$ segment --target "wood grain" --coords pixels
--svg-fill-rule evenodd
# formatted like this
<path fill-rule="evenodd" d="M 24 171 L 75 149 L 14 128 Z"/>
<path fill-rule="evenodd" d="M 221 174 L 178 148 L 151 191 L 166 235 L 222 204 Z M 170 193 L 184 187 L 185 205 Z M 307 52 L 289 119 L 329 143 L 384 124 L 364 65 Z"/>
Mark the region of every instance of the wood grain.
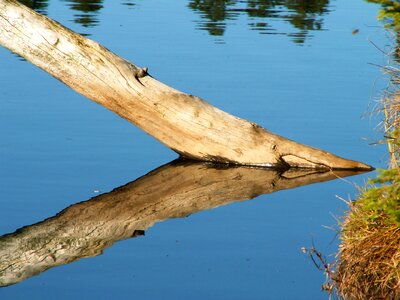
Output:
<path fill-rule="evenodd" d="M 367 165 L 356 161 L 344 159 L 325 151 L 303 145 L 274 134 L 254 123 L 233 116 L 209 104 L 198 97 L 181 92 L 170 87 L 150 76 L 139 67 L 116 55 L 101 45 L 70 30 L 45 16 L 39 14 L 14 0 L 0 0 L 0 44 L 21 56 L 50 74 L 81 94 L 107 108 L 140 128 L 182 156 L 198 160 L 246 165 L 338 169 L 372 169 Z"/>

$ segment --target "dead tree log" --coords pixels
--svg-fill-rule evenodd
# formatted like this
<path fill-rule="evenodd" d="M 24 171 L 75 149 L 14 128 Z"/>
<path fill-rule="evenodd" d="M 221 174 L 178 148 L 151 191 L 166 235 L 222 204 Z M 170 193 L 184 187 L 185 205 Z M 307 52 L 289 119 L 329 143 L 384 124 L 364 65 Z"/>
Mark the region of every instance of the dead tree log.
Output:
<path fill-rule="evenodd" d="M 183 93 L 164 84 L 149 75 L 145 68 L 140 68 L 111 52 L 96 42 L 73 32 L 60 24 L 30 9 L 14 0 L 0 0 L 0 44 L 28 60 L 64 83 L 76 91 L 103 106 L 136 125 L 182 156 L 198 160 L 247 165 L 342 169 L 371 169 L 369 165 L 345 159 L 321 150 L 303 145 L 269 132 L 256 124 L 233 116 L 214 107 L 198 97 Z"/>
<path fill-rule="evenodd" d="M 200 211 L 210 209 L 237 201 L 247 200 L 265 194 L 357 174 L 357 172 L 348 170 L 333 171 L 299 170 L 290 170 L 284 173 L 274 170 L 262 168 L 236 167 L 230 168 L 216 168 L 209 164 L 199 163 L 188 164 L 175 162 L 157 169 L 134 181 L 113 191 L 73 205 L 54 216 L 34 225 L 24 227 L 11 234 L 0 236 L 0 287 L 17 283 L 50 268 L 73 262 L 81 258 L 96 256 L 118 241 L 138 236 L 158 222 L 172 218 L 181 218 Z"/>

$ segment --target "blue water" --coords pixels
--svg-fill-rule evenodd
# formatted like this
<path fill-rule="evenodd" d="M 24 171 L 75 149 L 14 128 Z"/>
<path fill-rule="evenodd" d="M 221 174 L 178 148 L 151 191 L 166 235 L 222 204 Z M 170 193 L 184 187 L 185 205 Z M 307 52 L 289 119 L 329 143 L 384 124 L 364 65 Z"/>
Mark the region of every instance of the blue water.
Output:
<path fill-rule="evenodd" d="M 385 146 L 370 146 L 381 137 L 376 127 L 380 118 L 369 116 L 386 81 L 376 64 L 385 64 L 386 58 L 370 41 L 383 48 L 390 43 L 376 18 L 378 7 L 360 0 L 350 1 L 340 0 L 327 2 L 321 12 L 306 16 L 317 24 L 309 30 L 301 30 L 290 24 L 296 11 L 279 4 L 269 9 L 276 10 L 267 17 L 253 17 L 243 9 L 249 1 L 227 4 L 227 19 L 211 21 L 203 11 L 190 9 L 188 1 L 97 1 L 101 7 L 92 13 L 75 10 L 70 1 L 50 1 L 42 11 L 73 30 L 89 36 L 121 56 L 141 66 L 147 66 L 154 77 L 176 88 L 201 97 L 230 113 L 255 122 L 283 136 L 379 167 L 385 167 L 387 158 Z M 328 295 L 320 291 L 325 277 L 299 249 L 304 246 L 309 247 L 313 244 L 326 255 L 333 255 L 337 249 L 336 232 L 323 226 L 333 226 L 346 209 L 346 204 L 335 196 L 354 198 L 357 192 L 355 185 L 361 185 L 375 173 L 368 174 L 284 191 L 194 214 L 187 218 L 166 220 L 147 230 L 145 236 L 118 242 L 101 255 L 54 268 L 14 285 L 0 289 L 1 299 L 249 299 L 327 299 Z M 0 202 L 0 234 L 6 234 L 53 216 L 66 207 L 97 195 L 95 191 L 106 192 L 133 180 L 178 156 L 146 134 L 112 113 L 79 95 L 34 66 L 2 48 L 0 52 Z M 82 14 L 90 17 L 90 22 L 79 21 Z M 353 29 L 360 29 L 357 35 L 352 34 Z"/>

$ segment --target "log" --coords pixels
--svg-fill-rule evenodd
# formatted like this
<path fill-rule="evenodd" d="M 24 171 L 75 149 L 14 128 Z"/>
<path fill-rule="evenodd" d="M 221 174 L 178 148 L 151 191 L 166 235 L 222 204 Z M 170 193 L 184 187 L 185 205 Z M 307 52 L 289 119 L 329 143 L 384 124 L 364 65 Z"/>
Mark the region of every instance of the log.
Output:
<path fill-rule="evenodd" d="M 237 201 L 249 200 L 260 195 L 357 174 L 357 171 L 343 170 L 333 172 L 301 169 L 292 169 L 283 173 L 277 170 L 263 168 L 237 167 L 224 168 L 204 163 L 173 162 L 155 170 L 140 178 L 111 192 L 71 206 L 54 216 L 36 224 L 24 227 L 12 233 L 0 237 L 0 286 L 15 284 L 49 269 L 84 258 L 98 255 L 118 241 L 143 235 L 145 231 L 156 223 L 172 218 L 182 218 L 197 212 L 214 208 Z"/>
<path fill-rule="evenodd" d="M 183 157 L 199 160 L 233 164 L 262 166 L 343 169 L 360 169 L 371 170 L 371 166 L 358 162 L 342 158 L 325 151 L 300 144 L 272 133 L 254 123 L 233 116 L 209 104 L 198 97 L 178 91 L 158 81 L 149 74 L 147 69 L 139 67 L 118 56 L 96 42 L 74 32 L 45 16 L 39 14 L 14 0 L 0 0 L 0 44 L 39 67 L 81 94 L 114 112 L 123 118 L 136 125 Z"/>

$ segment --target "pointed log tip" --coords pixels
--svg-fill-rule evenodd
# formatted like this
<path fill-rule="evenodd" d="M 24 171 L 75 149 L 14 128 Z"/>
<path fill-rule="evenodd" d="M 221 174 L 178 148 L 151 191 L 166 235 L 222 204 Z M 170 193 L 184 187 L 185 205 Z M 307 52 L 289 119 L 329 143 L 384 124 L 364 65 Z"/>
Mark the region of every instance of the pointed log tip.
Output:
<path fill-rule="evenodd" d="M 330 168 L 333 170 L 340 170 L 338 169 L 345 170 L 353 170 L 368 171 L 372 171 L 376 169 L 370 165 L 358 161 L 346 159 L 341 157 L 336 157 L 339 159 L 336 159 L 332 160 L 332 163 Z"/>
<path fill-rule="evenodd" d="M 281 160 L 285 162 L 289 166 L 295 168 L 325 169 L 338 170 L 355 170 L 370 171 L 375 169 L 371 166 L 361 162 L 347 159 L 331 154 L 331 153 L 322 151 L 318 149 L 307 147 L 304 152 L 300 153 L 292 154 L 288 154 L 280 157 Z"/>
<path fill-rule="evenodd" d="M 332 167 L 332 169 L 353 170 L 368 171 L 372 171 L 376 169 L 370 165 L 366 164 L 361 162 L 353 161 L 355 163 L 347 165 L 343 167 Z"/>

